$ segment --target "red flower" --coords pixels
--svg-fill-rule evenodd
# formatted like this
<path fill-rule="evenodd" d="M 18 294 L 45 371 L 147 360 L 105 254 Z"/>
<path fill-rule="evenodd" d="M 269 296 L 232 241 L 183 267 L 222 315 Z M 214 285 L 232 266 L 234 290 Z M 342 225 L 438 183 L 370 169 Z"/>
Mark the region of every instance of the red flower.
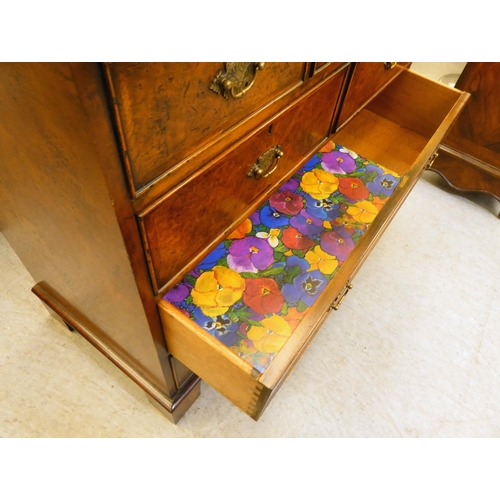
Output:
<path fill-rule="evenodd" d="M 247 278 L 245 291 L 243 297 L 244 303 L 254 311 L 259 314 L 277 313 L 283 308 L 284 298 L 276 282 L 271 278 Z"/>
<path fill-rule="evenodd" d="M 288 190 L 280 192 L 277 192 L 270 197 L 269 202 L 271 207 L 280 212 L 286 214 L 295 215 L 299 213 L 303 208 L 303 200 L 301 196 Z"/>
<path fill-rule="evenodd" d="M 314 245 L 314 241 L 308 237 L 301 234 L 295 227 L 289 227 L 283 230 L 282 242 L 290 249 L 301 250 L 305 250 L 310 248 Z"/>
<path fill-rule="evenodd" d="M 354 178 L 339 178 L 339 188 L 340 192 L 349 198 L 356 201 L 367 199 L 370 193 L 369 191 L 360 179 Z"/>

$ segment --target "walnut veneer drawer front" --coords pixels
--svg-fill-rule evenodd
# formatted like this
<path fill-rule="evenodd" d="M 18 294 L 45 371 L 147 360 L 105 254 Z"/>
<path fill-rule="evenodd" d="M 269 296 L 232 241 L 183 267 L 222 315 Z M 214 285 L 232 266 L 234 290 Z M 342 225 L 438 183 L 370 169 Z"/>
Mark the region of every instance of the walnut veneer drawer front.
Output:
<path fill-rule="evenodd" d="M 274 118 L 264 124 L 220 159 L 216 160 L 154 206 L 140 215 L 141 226 L 150 258 L 151 273 L 157 290 L 159 290 L 182 273 L 190 262 L 216 244 L 224 234 L 229 232 L 273 186 L 288 177 L 328 136 L 338 95 L 341 87 L 345 70 L 325 80 L 321 84 Z M 284 156 L 270 166 L 276 170 L 272 174 L 261 178 L 250 177 L 248 173 L 261 155 L 279 145 Z"/>
<path fill-rule="evenodd" d="M 407 63 L 360 62 L 355 63 L 354 70 L 344 102 L 339 121 L 339 127 L 347 120 L 360 108 L 382 87 L 397 75 Z"/>
<path fill-rule="evenodd" d="M 286 93 L 303 81 L 305 63 L 266 63 L 263 70 L 255 70 L 252 66 L 250 75 L 256 79 L 242 98 L 233 98 L 228 91 L 227 99 L 210 88 L 222 88 L 213 82 L 216 76 L 226 71 L 224 63 L 115 63 L 106 65 L 108 81 L 115 105 L 116 117 L 126 161 L 129 176 L 133 191 L 137 191 L 230 128 L 274 99 Z M 253 82 L 246 80 L 247 87 Z M 251 64 L 247 63 L 226 63 L 231 64 Z"/>

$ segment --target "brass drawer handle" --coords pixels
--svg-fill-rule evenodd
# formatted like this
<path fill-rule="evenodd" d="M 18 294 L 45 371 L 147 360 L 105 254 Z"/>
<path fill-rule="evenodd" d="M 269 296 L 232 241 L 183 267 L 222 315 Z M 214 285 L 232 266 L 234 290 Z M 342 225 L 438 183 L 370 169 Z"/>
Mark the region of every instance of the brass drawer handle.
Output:
<path fill-rule="evenodd" d="M 277 168 L 280 158 L 284 156 L 284 153 L 281 145 L 276 145 L 271 148 L 260 156 L 254 165 L 249 169 L 247 176 L 257 178 L 255 179 L 265 178 L 271 175 Z"/>
<path fill-rule="evenodd" d="M 227 62 L 225 74 L 221 69 L 214 78 L 209 88 L 218 94 L 220 94 L 227 99 L 230 95 L 236 99 L 242 98 L 250 89 L 254 84 L 256 80 L 258 72 L 263 70 L 265 66 L 265 62 Z"/>
<path fill-rule="evenodd" d="M 384 66 L 385 70 L 389 70 L 394 68 L 397 64 L 397 62 L 384 62 Z"/>
<path fill-rule="evenodd" d="M 425 169 L 430 169 L 432 166 L 435 160 L 439 155 L 437 152 L 434 152 L 430 158 L 425 166 Z"/>
<path fill-rule="evenodd" d="M 339 309 L 347 294 L 353 287 L 353 285 L 349 282 L 348 282 L 345 287 L 344 289 L 335 300 L 333 303 L 331 308 L 334 310 L 339 310 Z"/>

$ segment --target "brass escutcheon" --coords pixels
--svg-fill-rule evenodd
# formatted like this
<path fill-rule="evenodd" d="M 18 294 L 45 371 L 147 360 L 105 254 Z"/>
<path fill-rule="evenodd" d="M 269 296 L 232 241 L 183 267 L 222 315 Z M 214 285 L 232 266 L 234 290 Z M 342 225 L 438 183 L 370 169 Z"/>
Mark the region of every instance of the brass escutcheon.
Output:
<path fill-rule="evenodd" d="M 254 85 L 258 71 L 262 71 L 265 66 L 265 62 L 225 62 L 226 69 L 224 73 L 222 69 L 214 78 L 209 88 L 218 94 L 220 94 L 227 99 L 231 96 L 236 99 L 242 98 L 250 89 Z"/>
<path fill-rule="evenodd" d="M 389 70 L 394 68 L 397 64 L 397 62 L 384 62 L 384 66 L 385 70 Z"/>
<path fill-rule="evenodd" d="M 250 169 L 247 174 L 249 177 L 253 177 L 257 179 L 261 178 L 265 178 L 272 174 L 276 169 L 278 165 L 279 159 L 285 155 L 280 144 L 272 147 L 267 151 L 260 156 L 256 162 Z"/>

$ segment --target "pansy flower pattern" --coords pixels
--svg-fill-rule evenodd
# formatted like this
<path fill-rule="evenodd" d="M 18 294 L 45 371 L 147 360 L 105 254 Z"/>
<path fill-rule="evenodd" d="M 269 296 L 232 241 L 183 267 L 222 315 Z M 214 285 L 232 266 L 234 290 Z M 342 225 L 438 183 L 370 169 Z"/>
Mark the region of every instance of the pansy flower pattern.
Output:
<path fill-rule="evenodd" d="M 330 141 L 288 181 L 237 228 L 163 297 L 194 322 L 262 373 L 293 333 L 337 271 L 352 251 L 398 185 L 400 176 L 335 143 Z"/>

